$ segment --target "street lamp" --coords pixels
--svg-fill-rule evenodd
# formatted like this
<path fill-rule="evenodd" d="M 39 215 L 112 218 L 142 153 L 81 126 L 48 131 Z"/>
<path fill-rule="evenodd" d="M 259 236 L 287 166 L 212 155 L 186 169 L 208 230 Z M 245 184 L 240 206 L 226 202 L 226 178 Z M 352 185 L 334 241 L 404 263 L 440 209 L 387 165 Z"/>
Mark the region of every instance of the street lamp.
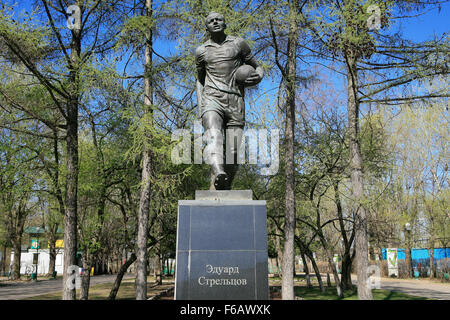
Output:
<path fill-rule="evenodd" d="M 411 278 L 412 278 L 412 266 L 411 247 L 411 232 L 412 228 L 410 223 L 408 221 L 405 225 L 406 247 L 407 245 L 406 252 L 406 262 L 408 273 L 408 277 Z"/>

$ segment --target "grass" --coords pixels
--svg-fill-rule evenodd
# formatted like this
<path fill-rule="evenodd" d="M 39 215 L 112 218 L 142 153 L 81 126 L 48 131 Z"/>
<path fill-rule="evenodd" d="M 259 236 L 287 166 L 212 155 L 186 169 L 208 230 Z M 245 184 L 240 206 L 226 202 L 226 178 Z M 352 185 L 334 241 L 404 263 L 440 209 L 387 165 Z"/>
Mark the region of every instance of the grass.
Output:
<path fill-rule="evenodd" d="M 295 295 L 307 300 L 358 300 L 356 288 L 352 290 L 344 291 L 344 298 L 339 298 L 336 292 L 336 287 L 326 287 L 324 294 L 320 291 L 319 287 L 308 288 L 305 286 L 295 286 Z M 373 295 L 373 300 L 434 300 L 432 299 L 423 297 L 413 296 L 404 293 L 386 290 L 375 289 L 371 291 Z"/>
<path fill-rule="evenodd" d="M 307 300 L 357 300 L 357 293 L 356 288 L 344 292 L 344 298 L 338 298 L 336 291 L 336 287 L 325 287 L 325 292 L 321 292 L 317 285 L 311 288 L 307 288 L 305 279 L 295 278 L 295 295 Z M 404 293 L 386 290 L 376 289 L 372 290 L 373 300 L 434 300 L 429 298 L 408 295 Z M 124 279 L 115 300 L 135 300 L 136 295 L 135 290 L 134 279 Z M 103 300 L 107 299 L 113 283 L 105 283 L 91 286 L 89 292 L 89 300 Z M 162 286 L 155 286 L 153 277 L 148 277 L 147 286 L 148 297 L 153 296 L 173 286 L 173 278 L 169 281 L 164 281 Z M 54 292 L 52 293 L 26 298 L 25 300 L 61 300 L 61 292 Z M 277 278 L 271 278 L 270 281 L 271 286 L 279 287 L 281 283 Z M 79 294 L 79 290 L 77 290 L 77 295 Z"/>
<path fill-rule="evenodd" d="M 122 282 L 116 297 L 116 300 L 136 300 L 136 293 L 135 288 L 134 279 L 124 279 Z M 90 287 L 89 292 L 89 300 L 106 300 L 108 297 L 113 284 L 111 283 L 107 283 L 95 285 Z M 172 282 L 163 281 L 163 285 L 159 286 L 155 286 L 153 277 L 149 277 L 147 281 L 147 296 L 149 297 L 157 294 L 163 291 L 168 289 L 173 286 Z M 60 291 L 51 293 L 32 297 L 23 300 L 61 300 L 62 293 Z M 77 296 L 79 296 L 79 290 L 77 290 Z"/>

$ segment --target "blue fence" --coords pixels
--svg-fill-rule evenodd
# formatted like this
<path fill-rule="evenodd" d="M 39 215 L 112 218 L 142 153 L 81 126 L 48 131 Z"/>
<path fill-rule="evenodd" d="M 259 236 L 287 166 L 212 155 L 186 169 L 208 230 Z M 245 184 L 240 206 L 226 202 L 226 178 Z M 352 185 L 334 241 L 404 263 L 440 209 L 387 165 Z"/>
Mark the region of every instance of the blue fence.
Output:
<path fill-rule="evenodd" d="M 429 260 L 430 258 L 430 249 L 418 249 L 415 248 L 411 249 L 411 256 L 412 260 Z M 450 258 L 450 248 L 435 248 L 434 251 L 434 257 L 435 261 L 440 260 L 446 258 Z M 406 255 L 405 254 L 405 249 L 398 248 L 397 251 L 397 258 L 400 260 L 404 260 Z M 383 260 L 386 260 L 386 249 L 382 249 Z"/>

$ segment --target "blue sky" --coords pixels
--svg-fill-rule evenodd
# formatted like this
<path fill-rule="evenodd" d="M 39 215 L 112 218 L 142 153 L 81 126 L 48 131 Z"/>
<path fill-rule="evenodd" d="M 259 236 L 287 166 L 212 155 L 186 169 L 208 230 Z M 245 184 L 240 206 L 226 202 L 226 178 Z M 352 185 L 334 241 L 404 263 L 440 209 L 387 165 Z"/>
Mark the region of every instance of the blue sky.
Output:
<path fill-rule="evenodd" d="M 401 30 L 405 37 L 410 40 L 417 41 L 431 40 L 436 35 L 441 35 L 446 32 L 448 33 L 450 25 L 450 3 L 442 4 L 440 12 L 437 8 L 417 17 L 396 20 L 390 30 L 393 31 Z M 248 104 L 248 115 L 258 113 L 259 105 L 265 99 L 265 104 L 274 105 L 273 100 L 269 102 L 267 98 L 273 97 L 276 93 L 273 89 L 278 83 L 276 78 L 274 82 L 267 78 L 260 84 L 260 91 L 270 91 L 261 98 L 261 102 L 256 101 L 253 105 Z M 165 55 L 176 50 L 174 42 L 160 41 L 155 41 L 155 48 L 158 53 Z M 345 95 L 345 89 L 344 78 L 336 74 L 332 75 L 328 76 L 334 78 L 332 82 L 336 89 Z M 24 10 L 30 11 L 31 6 L 34 0 L 23 0 L 18 2 L 16 12 Z M 310 66 L 300 64 L 300 69 L 308 68 Z M 410 15 L 415 15 L 415 12 L 411 12 Z M 8 0 L 4 2 L 13 2 L 12 0 Z M 141 68 L 140 65 L 135 67 Z"/>
<path fill-rule="evenodd" d="M 405 19 L 395 24 L 395 28 L 401 25 L 402 29 L 407 37 L 412 40 L 420 41 L 428 39 L 436 33 L 440 34 L 444 32 L 448 32 L 450 28 L 450 3 L 441 4 L 441 11 L 439 12 L 435 9 L 419 17 Z M 17 2 L 17 12 L 22 9 L 29 10 L 34 0 L 22 0 Z M 7 0 L 4 2 L 14 2 L 10 0 Z"/>
<path fill-rule="evenodd" d="M 439 13 L 438 9 L 435 9 L 423 15 L 423 16 L 406 19 L 398 22 L 394 25 L 394 28 L 401 27 L 406 37 L 411 40 L 419 41 L 428 40 L 436 34 L 441 34 L 450 31 L 450 3 L 446 3 L 441 6 L 441 10 Z"/>

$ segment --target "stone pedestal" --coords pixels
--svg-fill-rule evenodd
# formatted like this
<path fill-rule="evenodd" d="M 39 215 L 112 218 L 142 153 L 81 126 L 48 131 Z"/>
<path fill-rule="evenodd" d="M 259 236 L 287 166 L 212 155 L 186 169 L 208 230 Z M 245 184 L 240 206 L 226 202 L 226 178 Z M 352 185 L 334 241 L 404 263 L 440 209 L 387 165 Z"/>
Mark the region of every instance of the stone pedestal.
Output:
<path fill-rule="evenodd" d="M 266 212 L 266 202 L 252 200 L 252 190 L 236 191 L 196 191 L 196 200 L 180 200 L 178 210 L 175 299 L 180 300 L 269 300 Z"/>

